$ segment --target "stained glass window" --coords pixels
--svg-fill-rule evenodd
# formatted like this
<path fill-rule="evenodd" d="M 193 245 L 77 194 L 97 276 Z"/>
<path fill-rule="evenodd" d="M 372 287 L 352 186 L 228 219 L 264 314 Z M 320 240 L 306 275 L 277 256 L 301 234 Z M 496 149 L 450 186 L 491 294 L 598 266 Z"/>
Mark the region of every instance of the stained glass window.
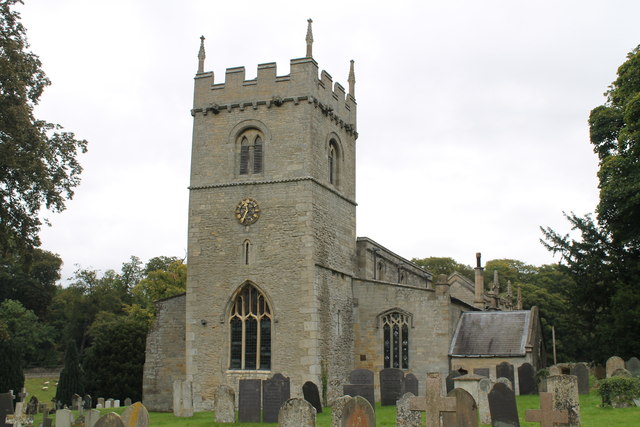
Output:
<path fill-rule="evenodd" d="M 231 338 L 230 359 L 230 368 L 251 370 L 260 369 L 269 370 L 271 363 L 271 313 L 268 303 L 258 289 L 250 284 L 246 284 L 237 295 L 233 304 L 229 321 Z"/>
<path fill-rule="evenodd" d="M 409 369 L 409 316 L 399 312 L 392 312 L 382 317 L 383 337 L 383 346 L 384 368 L 394 368 Z"/>

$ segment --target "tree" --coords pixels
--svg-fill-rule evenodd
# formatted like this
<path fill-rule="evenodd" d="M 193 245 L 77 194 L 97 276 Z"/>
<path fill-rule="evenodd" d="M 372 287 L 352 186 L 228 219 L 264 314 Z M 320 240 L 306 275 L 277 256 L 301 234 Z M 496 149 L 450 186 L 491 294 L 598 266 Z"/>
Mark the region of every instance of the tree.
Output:
<path fill-rule="evenodd" d="M 65 405 L 71 406 L 73 394 L 84 395 L 84 376 L 77 350 L 76 344 L 73 340 L 69 340 L 67 346 L 64 359 L 64 367 L 60 374 L 59 382 L 57 387 L 55 399 Z"/>
<path fill-rule="evenodd" d="M 187 265 L 182 262 L 182 260 L 176 259 L 163 269 L 148 272 L 147 276 L 140 281 L 133 289 L 133 293 L 141 302 L 144 307 L 154 311 L 154 301 L 180 294 L 185 292 L 186 288 L 186 283 Z"/>
<path fill-rule="evenodd" d="M 0 319 L 0 392 L 4 393 L 10 390 L 20 390 L 23 388 L 25 379 L 24 376 L 21 355 L 17 343 L 11 339 L 11 335 L 8 326 Z"/>
<path fill-rule="evenodd" d="M 34 312 L 25 308 L 20 302 L 12 300 L 5 300 L 0 305 L 0 320 L 5 326 L 8 334 L 12 342 L 18 350 L 19 359 L 24 367 L 39 366 L 52 366 L 56 363 L 54 352 L 53 332 L 51 326 L 40 322 Z"/>
<path fill-rule="evenodd" d="M 32 248 L 40 244 L 38 234 L 42 223 L 39 213 L 42 207 L 55 212 L 65 210 L 65 201 L 73 197 L 73 190 L 79 183 L 82 169 L 77 159 L 78 154 L 86 152 L 87 141 L 76 139 L 73 133 L 62 131 L 59 125 L 36 119 L 33 111 L 49 81 L 41 67 L 41 63 L 37 55 L 29 51 L 25 28 L 20 21 L 20 14 L 12 9 L 21 0 L 0 0 L 0 219 L 0 257 L 15 252 L 26 254 Z"/>
<path fill-rule="evenodd" d="M 459 263 L 452 258 L 448 257 L 429 257 L 420 259 L 415 258 L 411 260 L 414 263 L 425 268 L 436 277 L 441 274 L 449 275 L 455 272 L 459 273 L 471 280 L 474 280 L 474 269 L 467 265 Z"/>

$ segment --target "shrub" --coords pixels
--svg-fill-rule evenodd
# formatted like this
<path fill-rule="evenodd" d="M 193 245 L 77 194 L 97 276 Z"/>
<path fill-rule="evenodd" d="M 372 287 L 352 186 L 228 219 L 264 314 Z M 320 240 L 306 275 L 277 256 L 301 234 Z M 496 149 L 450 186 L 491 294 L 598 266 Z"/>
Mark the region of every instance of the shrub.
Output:
<path fill-rule="evenodd" d="M 623 407 L 633 405 L 633 399 L 640 398 L 640 378 L 616 377 L 600 380 L 598 391 L 602 399 L 602 406 L 606 406 Z"/>

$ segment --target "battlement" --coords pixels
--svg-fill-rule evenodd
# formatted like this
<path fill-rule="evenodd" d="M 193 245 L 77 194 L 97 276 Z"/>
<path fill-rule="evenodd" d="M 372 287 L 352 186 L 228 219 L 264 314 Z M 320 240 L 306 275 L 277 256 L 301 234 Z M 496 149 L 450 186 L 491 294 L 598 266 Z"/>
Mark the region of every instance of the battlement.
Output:
<path fill-rule="evenodd" d="M 243 108 L 247 106 L 265 105 L 269 107 L 273 105 L 279 106 L 284 102 L 306 100 L 319 106 L 325 114 L 329 114 L 355 131 L 356 119 L 356 102 L 354 97 L 346 92 L 344 87 L 338 82 L 334 83 L 330 74 L 323 70 L 318 78 L 318 64 L 312 57 L 294 59 L 290 60 L 290 74 L 278 76 L 276 62 L 258 64 L 257 78 L 245 80 L 245 67 L 226 68 L 224 83 L 216 83 L 213 72 L 198 72 L 195 77 L 194 104 L 194 112 L 212 110 L 216 112 L 222 109 Z"/>

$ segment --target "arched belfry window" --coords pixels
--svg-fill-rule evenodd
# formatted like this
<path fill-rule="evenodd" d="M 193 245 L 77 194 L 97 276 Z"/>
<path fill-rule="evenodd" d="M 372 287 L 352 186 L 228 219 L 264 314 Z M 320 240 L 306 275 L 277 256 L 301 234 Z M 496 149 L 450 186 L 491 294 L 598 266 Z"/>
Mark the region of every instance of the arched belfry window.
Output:
<path fill-rule="evenodd" d="M 383 313 L 379 320 L 382 326 L 383 332 L 383 346 L 384 368 L 394 368 L 409 369 L 409 334 L 411 319 L 411 314 L 398 310 Z"/>
<path fill-rule="evenodd" d="M 268 370 L 271 366 L 271 334 L 272 316 L 270 307 L 264 295 L 252 284 L 246 283 L 237 294 L 230 311 L 229 321 L 230 329 L 230 369 L 257 370 Z"/>
<path fill-rule="evenodd" d="M 340 164 L 339 160 L 340 154 L 338 143 L 335 139 L 331 139 L 328 146 L 328 177 L 329 183 L 335 186 L 339 186 L 339 170 Z"/>
<path fill-rule="evenodd" d="M 246 129 L 239 137 L 239 166 L 238 173 L 242 175 L 262 174 L 264 167 L 264 150 L 263 137 L 260 131 L 256 129 Z"/>

